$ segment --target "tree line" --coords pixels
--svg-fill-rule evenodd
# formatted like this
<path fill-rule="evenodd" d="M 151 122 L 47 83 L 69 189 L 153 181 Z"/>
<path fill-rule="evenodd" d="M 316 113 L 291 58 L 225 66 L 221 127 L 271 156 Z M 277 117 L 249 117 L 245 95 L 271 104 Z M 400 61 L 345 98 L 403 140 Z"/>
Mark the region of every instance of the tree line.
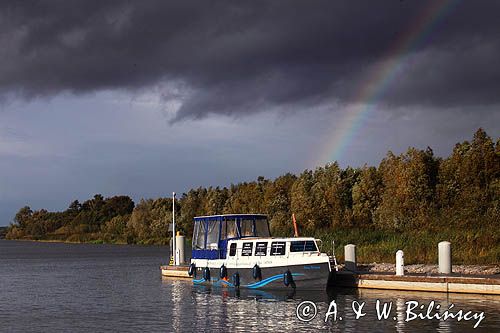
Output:
<path fill-rule="evenodd" d="M 7 233 L 7 227 L 0 227 L 0 239 L 6 238 L 5 237 Z"/>
<path fill-rule="evenodd" d="M 411 148 L 399 156 L 389 151 L 378 167 L 370 166 L 341 168 L 336 162 L 310 170 L 306 170 L 298 175 L 287 173 L 272 180 L 260 177 L 255 181 L 236 184 L 226 187 L 201 187 L 188 191 L 175 201 L 177 226 L 186 236 L 191 237 L 193 216 L 232 213 L 264 213 L 268 215 L 273 235 L 288 236 L 292 234 L 291 216 L 294 212 L 302 234 L 317 235 L 332 233 L 341 230 L 375 230 L 394 235 L 425 231 L 432 233 L 445 230 L 455 233 L 477 231 L 476 236 L 469 237 L 472 242 L 485 242 L 494 252 L 488 255 L 500 261 L 499 237 L 500 223 L 500 139 L 493 140 L 484 130 L 478 129 L 471 140 L 456 144 L 450 156 L 443 158 L 435 156 L 431 148 L 423 150 Z M 7 237 L 11 239 L 55 239 L 73 241 L 96 241 L 153 244 L 165 244 L 169 238 L 168 226 L 172 218 L 172 198 L 142 199 L 136 205 L 127 195 L 104 198 L 98 194 L 83 203 L 74 200 L 63 212 L 33 211 L 27 206 L 20 209 L 8 230 Z"/>

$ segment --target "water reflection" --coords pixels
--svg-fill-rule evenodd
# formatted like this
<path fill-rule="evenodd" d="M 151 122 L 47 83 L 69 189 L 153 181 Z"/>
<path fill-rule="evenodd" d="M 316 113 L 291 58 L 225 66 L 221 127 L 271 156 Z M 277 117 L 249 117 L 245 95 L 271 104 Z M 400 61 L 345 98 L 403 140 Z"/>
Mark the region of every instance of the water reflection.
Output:
<path fill-rule="evenodd" d="M 405 313 L 406 307 L 405 300 L 401 298 L 397 298 L 395 302 L 397 315 L 396 316 L 397 320 L 396 325 L 396 331 L 399 332 L 405 332 L 406 325 L 405 324 Z"/>
<path fill-rule="evenodd" d="M 184 286 L 182 282 L 177 280 L 171 282 L 171 289 L 172 311 L 172 325 L 177 332 L 181 327 L 181 321 L 180 323 L 182 304 L 182 290 Z"/>
<path fill-rule="evenodd" d="M 317 302 L 331 302 L 339 294 L 345 295 L 351 293 L 351 290 L 343 288 L 344 289 L 340 289 L 331 288 L 325 291 L 313 290 L 298 290 L 290 288 L 288 289 L 271 289 L 267 290 L 249 289 L 243 288 L 239 289 L 216 286 L 192 285 L 193 293 L 208 294 L 216 296 L 229 297 L 240 299 L 252 299 L 256 301 L 288 301 L 293 300 L 297 301 L 304 300 L 309 300 Z"/>
<path fill-rule="evenodd" d="M 416 330 L 423 331 L 453 332 L 462 331 L 484 332 L 500 327 L 500 297 L 490 296 L 393 291 L 335 288 L 324 291 L 262 290 L 237 289 L 194 285 L 187 282 L 185 288 L 190 288 L 197 318 L 205 318 L 203 327 L 220 328 L 225 327 L 234 331 L 254 329 L 265 327 L 283 330 L 318 329 L 334 332 L 381 331 L 412 332 Z M 416 301 L 420 304 L 418 310 L 424 314 L 431 301 L 441 305 L 439 309 L 434 308 L 430 314 L 442 314 L 454 303 L 456 310 L 461 309 L 485 313 L 486 318 L 477 329 L 473 329 L 476 320 L 467 321 L 428 319 L 407 320 L 408 301 Z M 302 322 L 297 319 L 295 312 L 297 305 L 305 300 L 312 301 L 317 305 L 317 316 L 311 322 Z M 338 311 L 337 322 L 331 316 L 325 321 L 325 316 L 332 301 L 337 305 Z M 377 300 L 381 310 L 385 302 L 390 312 L 388 316 L 379 320 L 377 310 Z M 363 304 L 362 309 L 364 316 L 357 318 L 353 309 L 353 302 L 359 306 Z"/>

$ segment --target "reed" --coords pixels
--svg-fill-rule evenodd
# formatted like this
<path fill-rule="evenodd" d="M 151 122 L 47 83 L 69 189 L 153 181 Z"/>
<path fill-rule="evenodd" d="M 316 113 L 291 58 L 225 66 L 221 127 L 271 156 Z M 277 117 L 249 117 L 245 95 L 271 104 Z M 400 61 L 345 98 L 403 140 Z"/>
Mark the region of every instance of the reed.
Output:
<path fill-rule="evenodd" d="M 397 250 L 403 250 L 405 254 L 405 264 L 437 264 L 438 254 L 437 246 L 440 241 L 446 240 L 452 242 L 452 255 L 454 264 L 491 264 L 500 262 L 500 237 L 496 231 L 489 228 L 483 228 L 472 230 L 461 230 L 445 229 L 441 230 L 397 231 L 366 228 L 343 228 L 332 231 L 318 231 L 313 236 L 322 240 L 322 250 L 330 254 L 332 250 L 332 240 L 335 240 L 335 253 L 338 260 L 343 261 L 344 253 L 344 246 L 348 244 L 355 244 L 357 248 L 357 256 L 360 263 L 386 262 L 391 263 L 395 261 L 395 254 Z"/>

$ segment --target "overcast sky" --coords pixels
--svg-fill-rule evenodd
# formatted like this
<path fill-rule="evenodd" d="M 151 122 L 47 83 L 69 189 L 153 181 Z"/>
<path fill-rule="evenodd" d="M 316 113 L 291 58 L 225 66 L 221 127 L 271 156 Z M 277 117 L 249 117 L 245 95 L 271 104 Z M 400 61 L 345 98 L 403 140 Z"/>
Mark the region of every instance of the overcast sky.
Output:
<path fill-rule="evenodd" d="M 482 127 L 496 140 L 500 132 L 500 28 L 498 0 L 454 1 L 391 0 L 358 2 L 336 1 L 66 1 L 1 1 L 0 11 L 0 225 L 8 225 L 16 211 L 26 203 L 34 209 L 64 210 L 73 199 L 85 200 L 97 192 L 107 196 L 123 194 L 134 198 L 166 196 L 200 186 L 222 186 L 255 179 L 259 175 L 271 178 L 287 172 L 297 173 L 336 160 L 343 166 L 377 165 L 389 150 L 402 154 L 411 145 L 419 148 L 432 147 L 437 155 L 448 156 L 456 142 L 470 139 L 477 128 Z"/>

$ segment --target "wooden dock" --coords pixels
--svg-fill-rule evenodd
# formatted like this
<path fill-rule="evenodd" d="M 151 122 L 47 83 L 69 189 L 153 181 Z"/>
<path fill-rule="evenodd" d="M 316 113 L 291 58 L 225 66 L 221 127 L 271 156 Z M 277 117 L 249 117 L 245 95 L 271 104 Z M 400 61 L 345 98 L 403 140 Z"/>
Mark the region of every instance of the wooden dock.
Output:
<path fill-rule="evenodd" d="M 381 289 L 392 290 L 415 291 L 422 291 L 452 293 L 485 294 L 494 295 L 500 295 L 500 276 L 496 275 L 489 276 L 449 275 L 450 276 L 417 274 L 398 276 L 392 273 L 355 273 L 340 271 L 335 274 L 330 280 L 330 286 L 336 286 L 358 288 Z"/>
<path fill-rule="evenodd" d="M 160 268 L 162 276 L 171 277 L 187 278 L 191 278 L 188 273 L 189 266 L 185 265 L 178 266 L 166 265 L 162 265 L 164 266 L 160 266 Z"/>

